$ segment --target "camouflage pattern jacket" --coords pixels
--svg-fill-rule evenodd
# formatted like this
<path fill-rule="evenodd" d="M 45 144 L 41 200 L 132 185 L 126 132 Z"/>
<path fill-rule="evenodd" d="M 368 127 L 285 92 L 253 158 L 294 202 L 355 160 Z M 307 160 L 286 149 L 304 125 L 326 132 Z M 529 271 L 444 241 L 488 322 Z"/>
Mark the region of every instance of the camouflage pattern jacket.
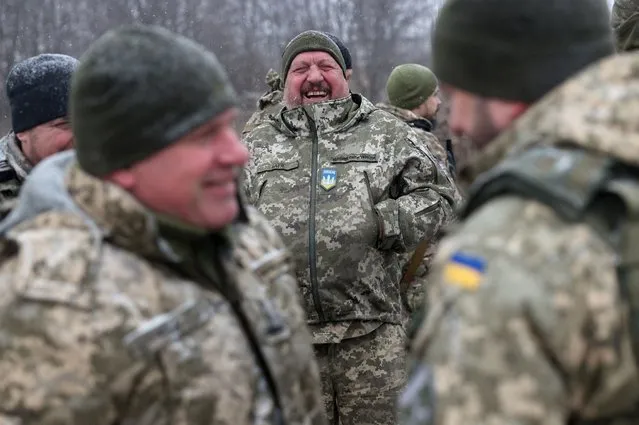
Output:
<path fill-rule="evenodd" d="M 18 142 L 12 131 L 0 140 L 0 219 L 6 217 L 16 204 L 18 195 L 23 182 L 32 169 L 32 166 L 20 149 Z"/>
<path fill-rule="evenodd" d="M 347 98 L 282 111 L 275 120 L 261 125 L 244 138 L 252 157 L 247 168 L 246 186 L 250 201 L 262 211 L 281 234 L 293 254 L 309 320 L 311 324 L 359 320 L 371 320 L 400 324 L 405 311 L 402 307 L 399 284 L 403 262 L 401 254 L 412 251 L 422 239 L 437 240 L 441 227 L 451 221 L 456 190 L 445 172 L 440 168 L 431 153 L 418 147 L 420 140 L 413 129 L 391 116 L 377 109 L 365 98 L 355 95 Z"/>
<path fill-rule="evenodd" d="M 411 111 L 385 103 L 377 103 L 375 106 L 380 109 L 391 114 L 397 118 L 408 124 L 412 127 L 421 130 L 419 134 L 423 136 L 425 146 L 433 152 L 442 165 L 448 169 L 448 156 L 444 146 L 431 131 L 433 128 L 433 124 L 428 120 L 417 115 Z"/>
<path fill-rule="evenodd" d="M 617 50 L 621 52 L 626 51 L 631 51 L 639 49 L 639 2 L 636 0 L 615 0 L 613 6 L 611 16 L 611 24 L 613 28 L 615 36 Z"/>
<path fill-rule="evenodd" d="M 97 425 L 104 424 L 231 424 L 324 424 L 319 377 L 295 281 L 282 242 L 261 216 L 251 209 L 223 235 L 198 232 L 158 221 L 124 190 L 83 173 L 76 165 L 71 151 L 51 157 L 36 168 L 26 182 L 17 207 L 2 227 L 6 235 L 1 241 L 0 364 L 0 423 Z"/>
<path fill-rule="evenodd" d="M 428 294 L 428 312 L 412 344 L 412 355 L 416 363 L 400 403 L 404 425 L 493 424 L 506 425 L 639 424 L 639 377 L 631 349 L 631 336 L 627 321 L 628 305 L 617 280 L 617 253 L 595 227 L 580 220 L 568 222 L 552 208 L 533 199 L 504 194 L 491 199 L 474 211 L 451 236 L 444 238 L 433 263 Z M 639 57 L 618 56 L 597 63 L 546 96 L 489 145 L 469 170 L 471 179 L 505 159 L 512 160 L 535 151 L 561 152 L 567 148 L 639 167 Z M 579 162 L 571 162 L 570 157 L 557 156 L 564 159 L 556 163 L 548 156 L 544 163 L 562 170 Z M 590 176 L 591 169 L 575 169 L 581 176 Z"/>
<path fill-rule="evenodd" d="M 439 161 L 442 168 L 446 169 L 457 187 L 455 179 L 455 173 L 451 166 L 448 154 L 436 136 L 431 132 L 433 125 L 430 121 L 417 115 L 411 111 L 385 103 L 379 103 L 375 105 L 377 108 L 389 113 L 417 130 L 416 133 L 423 138 L 423 145 L 432 152 Z M 438 245 L 433 244 L 429 249 L 415 274 L 415 278 L 411 285 L 406 297 L 407 301 L 407 306 L 412 314 L 421 305 L 423 297 L 424 287 L 427 283 L 426 279 L 428 275 L 430 262 Z M 462 205 L 462 200 L 461 191 L 456 191 L 456 205 Z M 406 266 L 410 260 L 411 254 L 406 254 Z"/>
<path fill-rule="evenodd" d="M 281 88 L 282 84 L 281 79 L 278 73 L 272 69 L 267 73 L 266 82 L 269 87 L 269 90 L 261 96 L 257 103 L 257 111 L 252 114 L 252 115 L 246 123 L 242 131 L 242 134 L 246 134 L 250 132 L 263 122 L 268 121 L 272 115 L 276 115 L 283 107 L 282 103 L 283 93 Z"/>

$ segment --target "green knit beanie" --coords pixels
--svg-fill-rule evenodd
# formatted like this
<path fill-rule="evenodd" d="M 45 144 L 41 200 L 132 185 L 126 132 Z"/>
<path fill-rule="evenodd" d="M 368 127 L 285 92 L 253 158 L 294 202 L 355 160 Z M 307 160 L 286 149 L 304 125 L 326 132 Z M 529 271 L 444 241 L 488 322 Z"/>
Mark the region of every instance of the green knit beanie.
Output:
<path fill-rule="evenodd" d="M 282 71 L 281 78 L 285 81 L 291 64 L 297 55 L 304 52 L 317 51 L 325 52 L 331 55 L 339 65 L 345 76 L 346 68 L 344 59 L 338 46 L 330 37 L 323 33 L 318 31 L 309 30 L 301 33 L 292 39 L 285 48 L 282 55 Z"/>
<path fill-rule="evenodd" d="M 388 98 L 391 105 L 408 110 L 414 109 L 425 102 L 428 98 L 434 94 L 438 86 L 438 82 L 436 77 L 431 70 L 424 66 L 417 64 L 404 64 L 398 66 L 393 69 L 387 81 L 386 88 Z"/>
<path fill-rule="evenodd" d="M 614 49 L 609 10 L 606 0 L 448 0 L 441 9 L 435 25 L 433 40 L 433 55 L 434 71 L 441 81 L 447 84 L 484 97 L 532 103 L 571 76 L 593 62 L 614 53 Z"/>
<path fill-rule="evenodd" d="M 159 27 L 134 25 L 110 31 L 98 39 L 84 55 L 72 81 L 70 100 L 70 114 L 79 164 L 86 172 L 101 177 L 120 169 L 124 169 L 160 151 L 234 105 L 236 96 L 225 72 L 215 56 L 197 43 Z"/>

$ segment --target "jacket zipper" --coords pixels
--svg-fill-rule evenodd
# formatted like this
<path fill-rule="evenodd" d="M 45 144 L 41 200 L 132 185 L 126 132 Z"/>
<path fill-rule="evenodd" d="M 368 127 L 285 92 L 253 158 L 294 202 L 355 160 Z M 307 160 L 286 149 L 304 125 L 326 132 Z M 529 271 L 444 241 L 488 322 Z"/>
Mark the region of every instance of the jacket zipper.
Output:
<path fill-rule="evenodd" d="M 316 240 L 316 215 L 317 193 L 317 177 L 319 162 L 318 153 L 319 147 L 319 143 L 316 124 L 312 118 L 307 114 L 312 141 L 311 175 L 310 196 L 309 219 L 309 262 L 311 287 L 313 302 L 317 313 L 321 322 L 325 321 L 324 313 L 322 308 L 317 277 L 317 263 Z"/>

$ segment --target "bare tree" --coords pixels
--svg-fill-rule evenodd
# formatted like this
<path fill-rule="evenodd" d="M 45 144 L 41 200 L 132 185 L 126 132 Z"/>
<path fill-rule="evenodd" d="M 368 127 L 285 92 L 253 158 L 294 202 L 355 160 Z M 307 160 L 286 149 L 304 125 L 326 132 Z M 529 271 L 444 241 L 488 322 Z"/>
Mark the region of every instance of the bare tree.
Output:
<path fill-rule="evenodd" d="M 0 78 L 3 83 L 8 72 L 14 63 L 27 57 L 46 52 L 64 53 L 79 57 L 89 44 L 108 29 L 133 22 L 160 25 L 196 40 L 215 52 L 229 71 L 230 76 L 240 95 L 251 100 L 244 105 L 250 110 L 256 95 L 265 89 L 263 78 L 269 68 L 278 68 L 285 43 L 297 33 L 309 29 L 328 31 L 343 39 L 353 54 L 355 71 L 352 87 L 374 100 L 382 97 L 385 80 L 392 67 L 403 62 L 428 62 L 430 29 L 437 9 L 442 0 L 416 2 L 408 0 L 121 0 L 98 1 L 94 0 L 0 0 Z M 0 130 L 7 130 L 9 111 L 4 92 L 0 89 Z"/>

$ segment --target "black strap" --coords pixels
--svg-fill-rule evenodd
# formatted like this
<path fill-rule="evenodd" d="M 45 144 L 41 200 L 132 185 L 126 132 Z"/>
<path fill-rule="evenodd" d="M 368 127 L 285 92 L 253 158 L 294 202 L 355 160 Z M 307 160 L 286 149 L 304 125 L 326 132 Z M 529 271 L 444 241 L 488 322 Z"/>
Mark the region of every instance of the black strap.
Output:
<path fill-rule="evenodd" d="M 219 237 L 211 241 L 216 252 L 208 258 L 217 276 L 213 277 L 199 266 L 198 260 L 189 264 L 193 267 L 184 268 L 175 263 L 163 263 L 177 274 L 191 279 L 195 278 L 200 285 L 212 287 L 215 291 L 219 292 L 226 298 L 234 312 L 249 342 L 250 347 L 265 378 L 275 404 L 274 418 L 275 424 L 284 424 L 284 420 L 280 394 L 272 371 L 263 352 L 256 334 L 241 306 L 241 296 L 234 280 L 230 278 L 222 260 L 223 256 L 230 255 L 230 247 L 224 238 Z M 195 247 L 192 255 L 196 256 L 200 250 Z"/>
<path fill-rule="evenodd" d="M 277 409 L 275 413 L 275 423 L 283 423 L 281 397 L 273 374 L 260 345 L 259 340 L 254 330 L 244 312 L 241 306 L 241 295 L 238 290 L 235 281 L 229 277 L 227 270 L 222 260 L 221 256 L 229 253 L 227 252 L 219 252 L 212 256 L 211 260 L 218 275 L 222 288 L 228 288 L 222 291 L 229 300 L 232 307 L 248 339 L 253 352 L 258 363 L 266 379 Z M 206 280 L 215 284 L 205 273 L 203 273 Z M 215 285 L 216 289 L 220 290 L 220 285 Z"/>
<path fill-rule="evenodd" d="M 0 182 L 6 182 L 12 180 L 17 179 L 17 174 L 15 171 L 9 164 L 6 160 L 0 160 Z"/>
<path fill-rule="evenodd" d="M 451 139 L 447 139 L 445 144 L 447 157 L 448 161 L 448 165 L 449 171 L 452 176 L 455 176 L 457 167 L 456 160 Z"/>

